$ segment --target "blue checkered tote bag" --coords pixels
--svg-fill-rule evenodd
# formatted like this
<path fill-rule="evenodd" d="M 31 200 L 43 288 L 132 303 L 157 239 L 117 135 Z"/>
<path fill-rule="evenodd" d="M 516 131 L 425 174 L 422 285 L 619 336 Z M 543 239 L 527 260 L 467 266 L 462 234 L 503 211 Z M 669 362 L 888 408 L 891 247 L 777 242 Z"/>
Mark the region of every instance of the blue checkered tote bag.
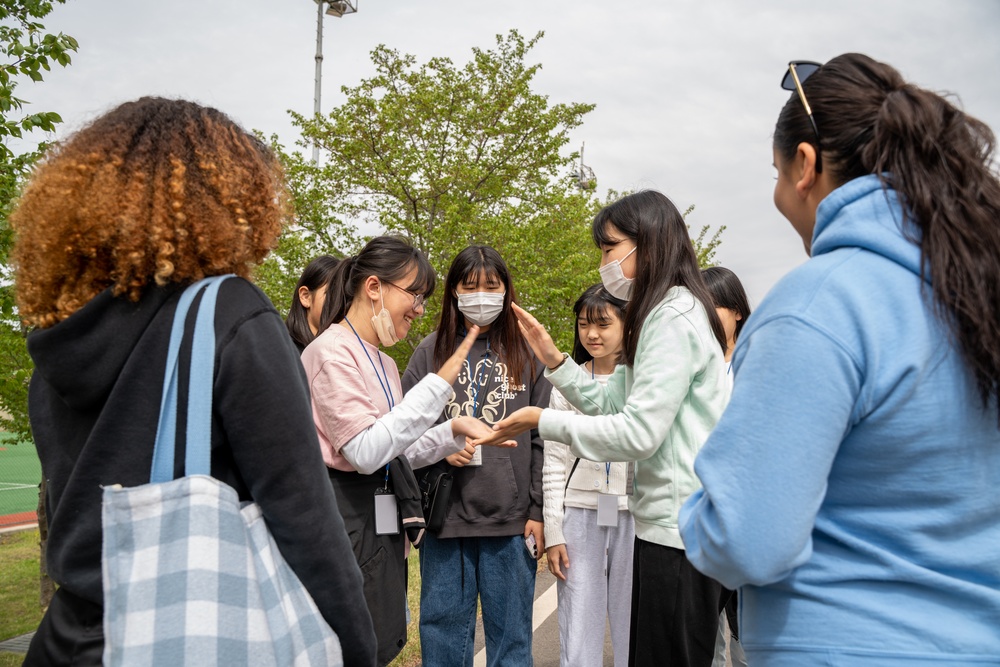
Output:
<path fill-rule="evenodd" d="M 133 488 L 105 487 L 102 512 L 104 537 L 102 559 L 104 599 L 105 666 L 161 665 L 165 667 L 226 664 L 268 667 L 282 665 L 343 665 L 339 639 L 320 614 L 316 604 L 281 555 L 256 504 L 240 502 L 234 489 L 210 477 L 210 449 L 212 386 L 215 349 L 214 315 L 218 287 L 228 276 L 219 276 L 196 283 L 182 294 L 172 327 L 150 483 Z M 188 398 L 185 477 L 173 479 L 177 406 L 178 359 L 185 319 L 196 293 L 204 288 L 193 337 Z"/>

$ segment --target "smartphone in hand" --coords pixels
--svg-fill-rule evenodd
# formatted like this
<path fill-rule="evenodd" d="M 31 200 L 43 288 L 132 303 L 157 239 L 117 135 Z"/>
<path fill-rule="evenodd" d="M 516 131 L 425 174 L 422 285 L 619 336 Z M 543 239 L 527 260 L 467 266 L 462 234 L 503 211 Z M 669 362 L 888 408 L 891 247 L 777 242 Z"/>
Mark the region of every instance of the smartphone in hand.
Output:
<path fill-rule="evenodd" d="M 526 548 L 531 556 L 536 560 L 538 559 L 538 555 L 537 542 L 535 538 L 534 534 L 529 534 L 525 539 L 525 544 Z"/>

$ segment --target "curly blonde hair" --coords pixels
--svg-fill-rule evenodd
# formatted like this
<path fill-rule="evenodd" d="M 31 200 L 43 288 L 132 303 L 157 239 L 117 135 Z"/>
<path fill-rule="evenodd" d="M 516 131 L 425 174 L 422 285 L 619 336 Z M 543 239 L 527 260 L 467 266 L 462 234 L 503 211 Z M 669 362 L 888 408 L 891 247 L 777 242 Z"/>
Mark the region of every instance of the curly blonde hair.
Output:
<path fill-rule="evenodd" d="M 219 111 L 187 101 L 147 97 L 117 107 L 48 152 L 35 170 L 10 220 L 16 236 L 13 254 L 19 315 L 26 324 L 47 328 L 67 318 L 107 288 L 136 302 L 150 284 L 191 283 L 206 276 L 231 273 L 247 278 L 273 247 L 290 212 L 279 163 L 269 148 Z"/>

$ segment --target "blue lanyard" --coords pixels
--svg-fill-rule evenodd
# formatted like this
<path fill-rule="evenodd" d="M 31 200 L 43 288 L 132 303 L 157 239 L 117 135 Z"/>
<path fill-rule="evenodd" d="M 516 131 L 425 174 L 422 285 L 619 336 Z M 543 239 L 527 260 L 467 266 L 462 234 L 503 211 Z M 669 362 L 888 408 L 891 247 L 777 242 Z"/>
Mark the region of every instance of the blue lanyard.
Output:
<path fill-rule="evenodd" d="M 469 369 L 470 381 L 473 397 L 473 417 L 477 417 L 478 395 L 483 385 L 483 371 L 485 371 L 486 366 L 485 362 L 480 370 L 481 372 L 476 375 L 475 381 L 473 384 L 473 370 L 471 364 L 471 350 L 467 358 L 467 366 Z M 490 357 L 490 345 L 488 337 L 486 343 L 486 350 L 485 361 L 488 361 Z"/>
<path fill-rule="evenodd" d="M 381 377 L 378 372 L 378 368 L 375 365 L 364 343 L 349 320 L 345 316 L 345 320 L 353 331 L 375 372 L 380 385 L 387 399 L 390 410 L 394 408 L 394 402 L 389 383 L 387 373 L 380 354 L 379 359 L 383 374 Z M 383 376 L 386 379 L 383 383 Z"/>
<path fill-rule="evenodd" d="M 378 370 L 373 361 L 364 343 L 351 323 L 345 316 L 345 320 L 351 328 L 374 370 L 379 383 L 382 388 L 391 411 L 394 407 L 394 402 L 384 363 L 380 354 L 379 359 L 384 379 L 383 384 L 383 377 L 379 375 Z M 386 463 L 384 481 L 386 490 L 388 485 L 390 466 Z"/>

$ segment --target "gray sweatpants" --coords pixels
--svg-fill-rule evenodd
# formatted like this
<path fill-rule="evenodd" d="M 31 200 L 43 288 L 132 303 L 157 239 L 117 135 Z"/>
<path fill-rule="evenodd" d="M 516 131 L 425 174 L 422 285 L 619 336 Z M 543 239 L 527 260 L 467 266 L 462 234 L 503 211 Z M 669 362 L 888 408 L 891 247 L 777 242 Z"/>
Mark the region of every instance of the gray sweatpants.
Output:
<path fill-rule="evenodd" d="M 606 618 L 609 623 L 616 667 L 626 667 L 628 663 L 634 534 L 633 518 L 628 511 L 618 511 L 618 527 L 598 527 L 596 510 L 564 507 L 563 530 L 570 567 L 566 571 L 567 581 L 558 580 L 558 616 L 561 649 L 560 660 L 562 667 L 602 667 Z"/>

